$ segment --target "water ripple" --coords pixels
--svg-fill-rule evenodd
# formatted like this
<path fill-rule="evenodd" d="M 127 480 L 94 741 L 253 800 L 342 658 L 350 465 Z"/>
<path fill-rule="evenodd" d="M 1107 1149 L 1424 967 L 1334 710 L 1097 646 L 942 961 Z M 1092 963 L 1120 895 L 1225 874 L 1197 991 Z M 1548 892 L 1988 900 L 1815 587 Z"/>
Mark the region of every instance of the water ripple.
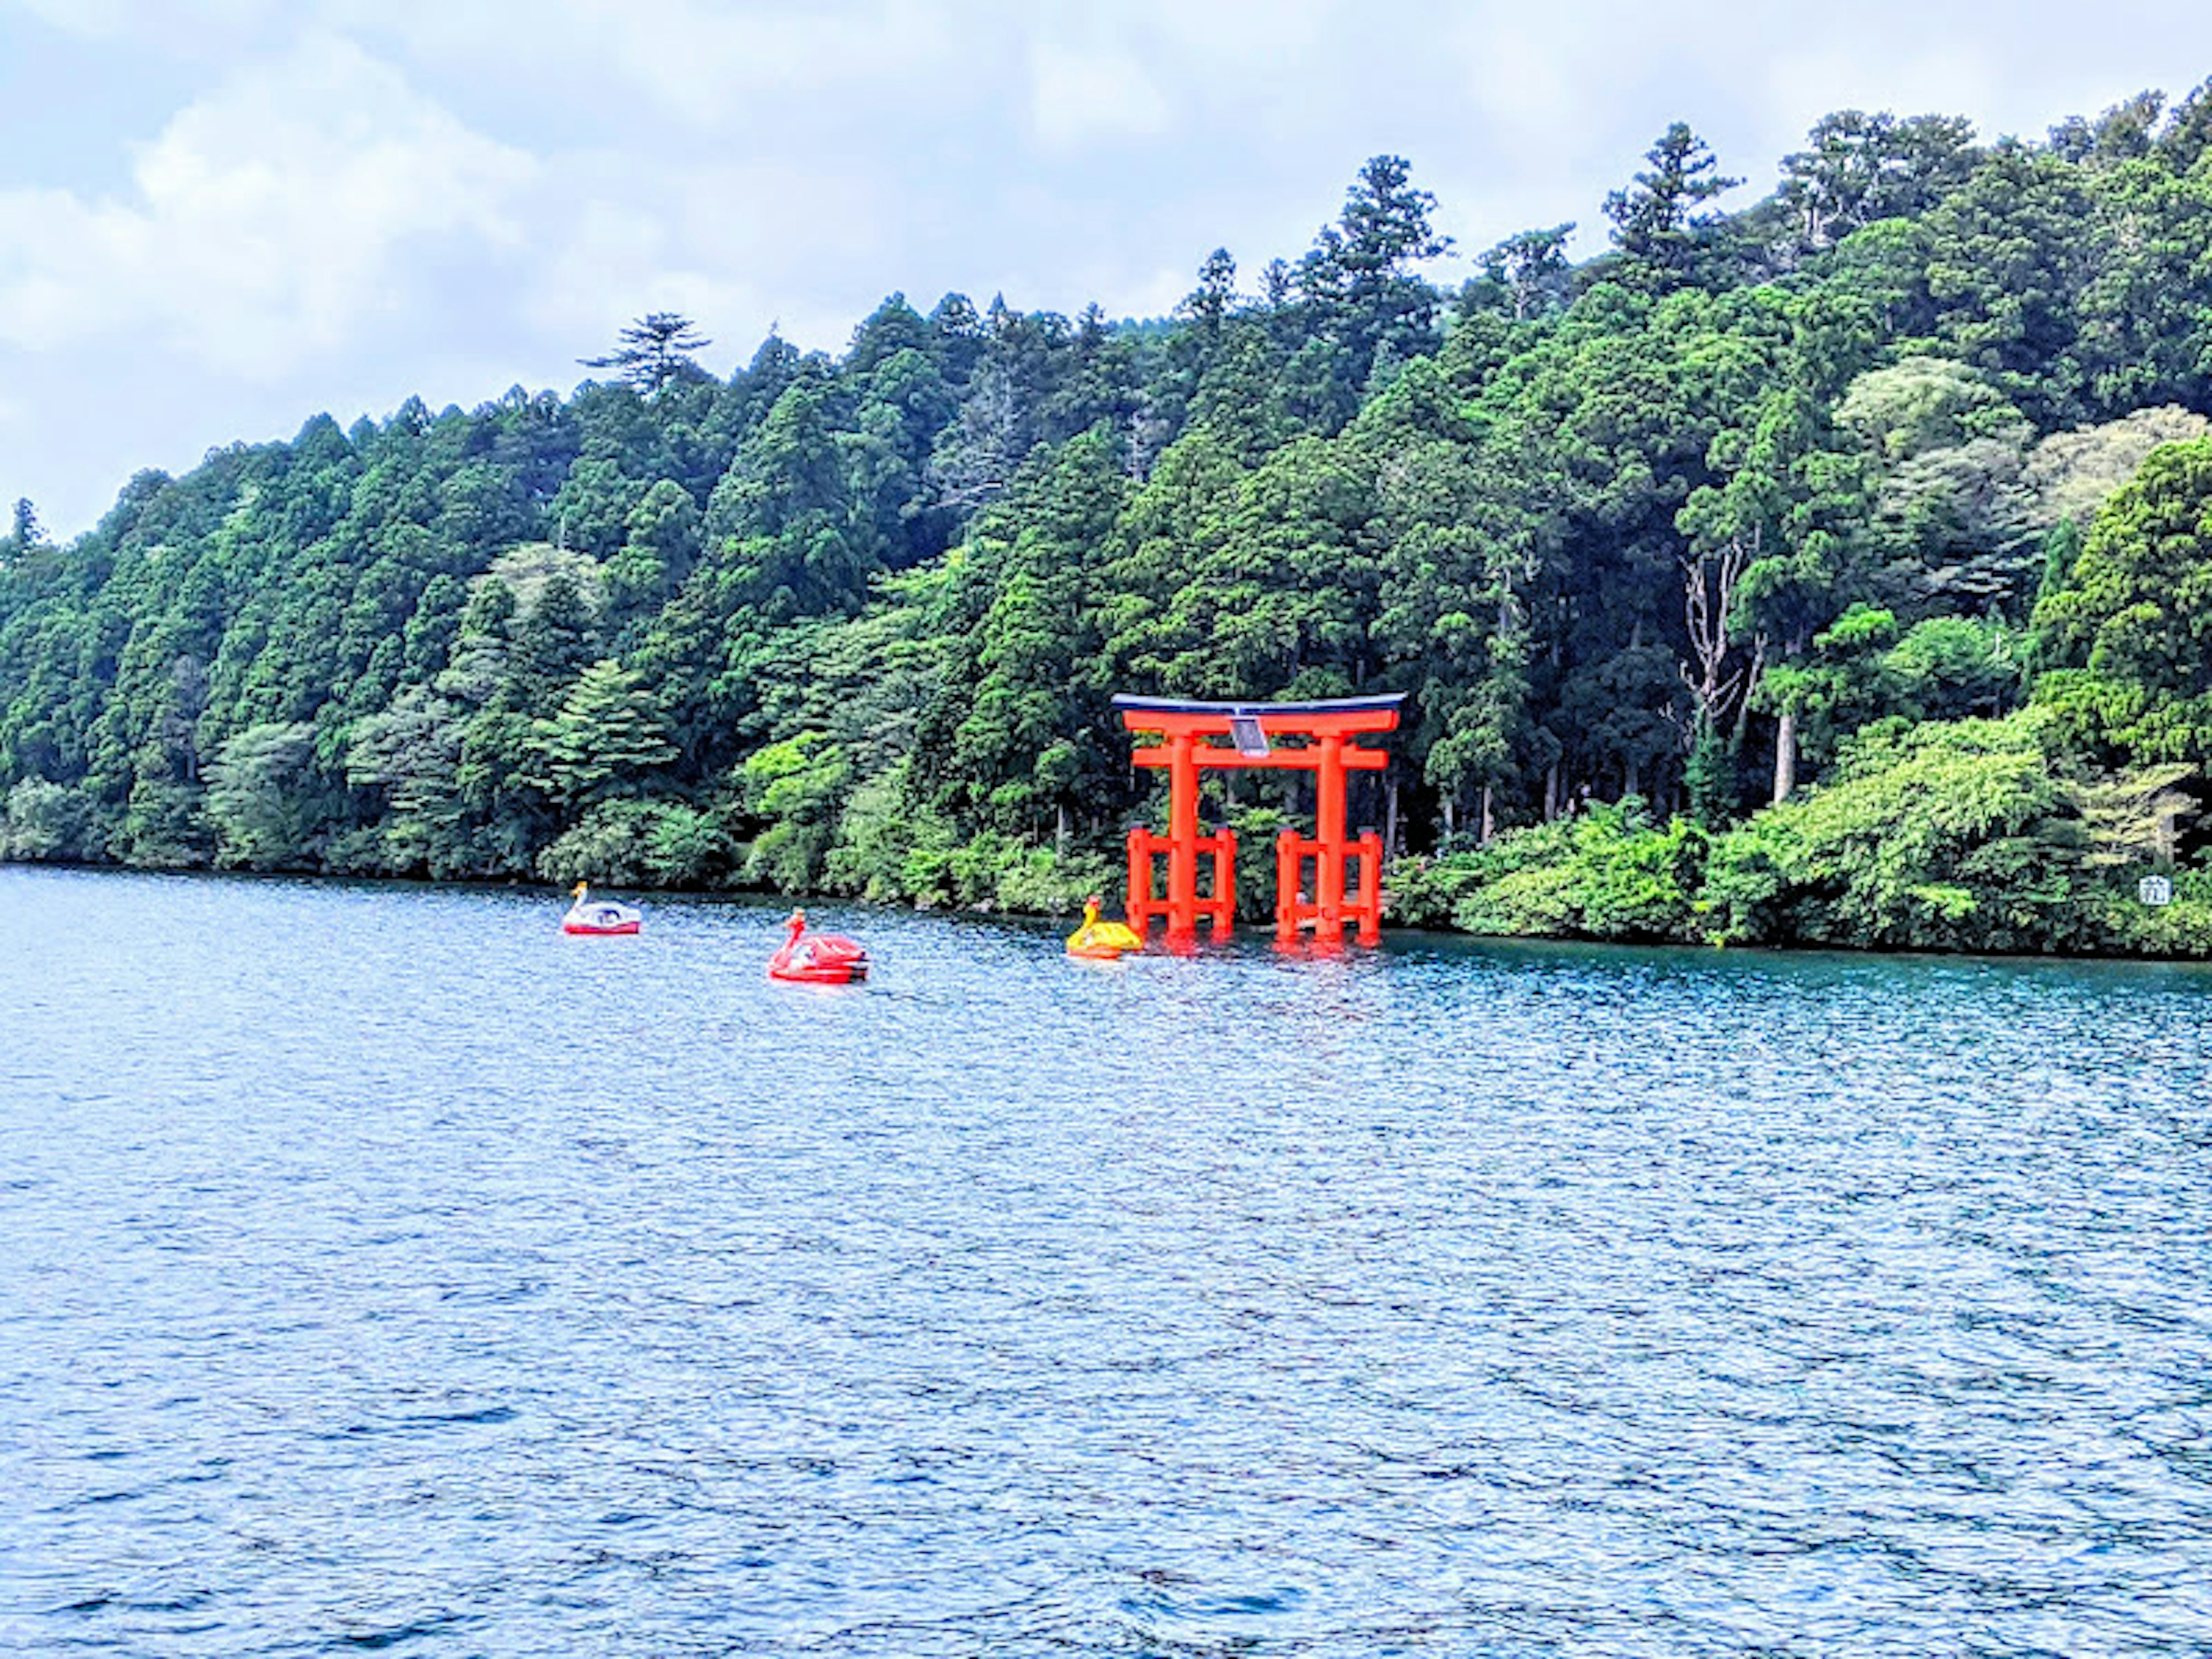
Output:
<path fill-rule="evenodd" d="M 871 913 L 822 918 L 869 940 L 881 977 L 864 992 L 813 995 L 763 979 L 777 912 L 746 903 L 659 902 L 638 940 L 563 940 L 541 896 L 0 870 L 0 1000 L 12 1061 L 0 1079 L 0 1649 L 133 1655 L 1302 1655 L 2197 1654 L 2212 1650 L 2212 977 L 2194 969 L 1586 950 L 1415 940 L 1335 961 L 1281 960 L 1261 947 L 1085 972 L 1036 927 Z"/>

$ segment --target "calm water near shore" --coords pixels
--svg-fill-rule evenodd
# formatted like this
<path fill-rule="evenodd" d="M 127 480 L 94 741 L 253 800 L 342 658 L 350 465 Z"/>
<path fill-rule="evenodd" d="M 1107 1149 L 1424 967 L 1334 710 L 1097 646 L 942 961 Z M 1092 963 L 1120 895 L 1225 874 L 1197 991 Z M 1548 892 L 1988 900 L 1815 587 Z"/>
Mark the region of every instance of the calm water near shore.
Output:
<path fill-rule="evenodd" d="M 0 870 L 0 1651 L 160 1656 L 1208 1655 L 2205 1654 L 2212 1646 L 2212 976 L 2197 968 L 1535 947 L 1410 937 L 1333 962 L 1279 960 L 1261 939 L 1200 959 L 1070 963 L 1053 928 L 823 907 L 815 918 L 871 945 L 878 978 L 857 991 L 773 986 L 761 974 L 782 911 L 763 904 L 653 901 L 639 939 L 563 939 L 556 894 Z"/>

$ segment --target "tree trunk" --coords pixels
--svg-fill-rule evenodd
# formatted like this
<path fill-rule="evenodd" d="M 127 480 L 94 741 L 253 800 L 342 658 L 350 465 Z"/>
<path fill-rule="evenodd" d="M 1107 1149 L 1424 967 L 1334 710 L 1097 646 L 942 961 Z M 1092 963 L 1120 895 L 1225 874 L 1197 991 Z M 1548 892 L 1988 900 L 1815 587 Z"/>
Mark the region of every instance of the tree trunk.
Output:
<path fill-rule="evenodd" d="M 1455 798 L 1448 793 L 1443 798 L 1441 803 L 1443 824 L 1445 836 L 1448 839 L 1455 832 Z"/>
<path fill-rule="evenodd" d="M 1484 785 L 1480 800 L 1480 818 L 1479 841 L 1480 845 L 1487 846 L 1494 837 L 1494 822 L 1492 808 L 1492 787 L 1488 784 Z"/>
<path fill-rule="evenodd" d="M 1626 763 L 1624 771 L 1623 796 L 1641 794 L 1639 763 L 1632 756 Z"/>
<path fill-rule="evenodd" d="M 1778 717 L 1775 760 L 1773 800 L 1778 805 L 1789 797 L 1795 787 L 1796 759 L 1796 718 L 1794 711 L 1784 709 Z"/>
<path fill-rule="evenodd" d="M 1731 757 L 1741 754 L 1747 729 L 1753 699 L 1749 693 L 1762 683 L 1766 648 L 1766 638 L 1763 635 L 1753 636 L 1752 659 L 1743 677 L 1745 693 L 1737 702 L 1732 731 L 1728 742 Z"/>
<path fill-rule="evenodd" d="M 1385 818 L 1384 847 L 1389 856 L 1395 857 L 1401 855 L 1402 848 L 1400 843 L 1400 801 L 1398 780 L 1394 776 L 1387 782 L 1385 794 Z"/>
<path fill-rule="evenodd" d="M 1546 778 L 1543 814 L 1546 823 L 1554 822 L 1559 817 L 1561 772 L 1559 761 L 1556 757 L 1547 769 Z"/>
<path fill-rule="evenodd" d="M 1056 856 L 1065 858 L 1070 833 L 1069 812 L 1066 805 L 1063 801 L 1056 808 L 1055 849 Z"/>

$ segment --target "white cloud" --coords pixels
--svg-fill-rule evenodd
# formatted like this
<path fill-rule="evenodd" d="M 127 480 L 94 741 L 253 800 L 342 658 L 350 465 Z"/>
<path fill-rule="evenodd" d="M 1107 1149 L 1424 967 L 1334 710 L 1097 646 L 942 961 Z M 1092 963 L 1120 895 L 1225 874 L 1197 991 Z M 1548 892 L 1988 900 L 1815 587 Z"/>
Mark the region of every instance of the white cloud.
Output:
<path fill-rule="evenodd" d="M 1169 104 L 1156 82 L 1134 57 L 1120 49 L 1103 45 L 1082 47 L 1041 39 L 1033 44 L 1030 59 L 1032 125 L 1048 144 L 1068 149 L 1097 138 L 1150 137 L 1166 131 L 1172 118 Z"/>
<path fill-rule="evenodd" d="M 0 0 L 0 6 L 13 5 L 52 27 L 82 38 L 143 46 L 154 46 L 186 56 L 204 58 L 216 55 L 253 36 L 283 15 L 282 0 Z"/>
<path fill-rule="evenodd" d="M 727 162 L 694 169 L 676 181 L 685 242 L 707 259 L 764 276 L 788 274 L 795 282 L 804 274 L 854 263 L 877 264 L 890 260 L 880 229 L 892 216 L 873 182 L 856 170 L 776 159 Z"/>
<path fill-rule="evenodd" d="M 672 309 L 702 322 L 725 347 L 723 319 L 764 316 L 768 302 L 753 286 L 723 271 L 708 272 L 690 258 L 659 214 L 625 203 L 593 199 L 575 213 L 560 246 L 542 261 L 521 303 L 522 313 L 540 335 L 589 347 L 612 343 L 618 328 L 641 313 Z"/>
<path fill-rule="evenodd" d="M 188 465 L 210 442 L 289 434 L 316 407 L 389 409 L 411 391 L 469 403 L 514 381 L 563 386 L 641 311 L 681 309 L 715 338 L 717 367 L 743 358 L 772 320 L 794 342 L 836 349 L 887 291 L 902 289 L 922 308 L 947 289 L 1073 313 L 1095 297 L 1116 313 L 1155 314 L 1188 290 L 1207 249 L 1229 246 L 1249 289 L 1269 256 L 1296 257 L 1366 155 L 1403 154 L 1468 256 L 1518 228 L 1578 219 L 1581 252 L 1604 246 L 1603 194 L 1626 182 L 1668 120 L 1690 121 L 1753 198 L 1818 114 L 1844 106 L 1965 113 L 1989 137 L 2094 111 L 2148 82 L 2179 94 L 2212 58 L 2212 9 L 2198 0 L 2124 0 L 2100 30 L 2044 0 L 1868 0 L 1860 7 L 1687 0 L 1662 16 L 1641 0 L 1589 0 L 1537 9 L 1476 0 L 0 0 L 0 46 L 18 82 L 56 95 L 16 106 L 0 185 L 0 383 L 18 407 L 0 452 L 0 501 L 29 493 L 58 526 L 82 525 L 137 465 Z"/>
<path fill-rule="evenodd" d="M 873 182 L 836 168 L 754 161 L 658 168 L 643 176 L 620 154 L 592 153 L 552 158 L 536 192 L 538 252 L 518 303 L 521 318 L 540 338 L 587 346 L 611 340 L 619 324 L 650 310 L 678 310 L 695 319 L 718 343 L 709 361 L 741 360 L 772 322 L 801 345 L 841 348 L 856 319 L 879 297 L 875 283 L 898 263 L 885 237 L 897 211 Z"/>
<path fill-rule="evenodd" d="M 127 26 L 129 13 L 127 0 L 14 0 L 17 8 L 56 27 L 104 38 L 120 32 Z"/>
<path fill-rule="evenodd" d="M 59 189 L 0 191 L 0 338 L 37 351 L 150 327 L 202 362 L 249 377 L 273 377 L 346 341 L 365 319 L 392 305 L 401 252 L 439 236 L 501 242 L 519 234 L 507 213 L 511 197 L 533 171 L 528 157 L 481 137 L 414 92 L 397 72 L 344 42 L 322 36 L 241 72 L 179 112 L 135 158 L 131 199 L 92 201 Z"/>
<path fill-rule="evenodd" d="M 1169 316 L 1197 284 L 1194 274 L 1170 266 L 1124 276 L 1116 272 L 1103 271 L 1084 290 L 1098 292 L 1103 303 L 1110 295 L 1109 315 L 1118 318 L 1147 319 Z"/>
<path fill-rule="evenodd" d="M 937 26 L 939 8 L 898 0 L 873 3 L 731 8 L 690 0 L 560 0 L 560 4 L 586 37 L 603 42 L 610 62 L 671 110 L 707 127 L 746 119 L 748 95 L 923 74 L 951 43 Z"/>
<path fill-rule="evenodd" d="M 1778 51 L 1767 63 L 1762 90 L 1767 113 L 1775 123 L 1802 130 L 1820 115 L 1851 106 L 1886 109 L 1900 116 L 1992 110 L 2000 106 L 1993 66 L 1969 52 L 1936 42 L 1917 46 L 1886 36 L 1876 51 L 1827 44 L 1811 50 L 1794 43 Z M 2045 125 L 2066 112 L 2054 108 L 2041 114 Z"/>
<path fill-rule="evenodd" d="M 231 55 L 252 43 L 321 30 L 387 43 L 399 57 L 465 73 L 472 81 L 556 88 L 562 96 L 641 94 L 658 112 L 705 129 L 744 122 L 756 98 L 872 82 L 892 91 L 908 76 L 917 88 L 975 46 L 975 33 L 959 26 L 975 0 L 0 0 L 0 13 L 13 7 L 74 36 L 205 60 Z"/>
<path fill-rule="evenodd" d="M 1341 0 L 1150 0 L 1151 24 L 1174 49 L 1201 54 L 1216 61 L 1280 64 L 1307 56 L 1322 40 L 1327 25 L 1345 8 Z"/>
<path fill-rule="evenodd" d="M 1524 21 L 1477 25 L 1473 20 L 1462 23 L 1453 46 L 1467 58 L 1471 86 L 1484 112 L 1504 121 L 1508 132 L 1516 136 L 1552 127 L 1574 113 L 1581 78 L 1589 71 L 1576 52 L 1560 51 L 1556 27 L 1542 31 Z"/>
<path fill-rule="evenodd" d="M 313 0 L 326 23 L 351 33 L 386 40 L 418 62 L 515 88 L 528 86 L 556 99 L 635 101 L 663 118 L 703 131 L 737 129 L 757 119 L 761 108 L 810 94 L 865 87 L 871 96 L 920 101 L 972 48 L 944 0 L 817 0 L 817 3 L 732 4 L 724 0 Z"/>

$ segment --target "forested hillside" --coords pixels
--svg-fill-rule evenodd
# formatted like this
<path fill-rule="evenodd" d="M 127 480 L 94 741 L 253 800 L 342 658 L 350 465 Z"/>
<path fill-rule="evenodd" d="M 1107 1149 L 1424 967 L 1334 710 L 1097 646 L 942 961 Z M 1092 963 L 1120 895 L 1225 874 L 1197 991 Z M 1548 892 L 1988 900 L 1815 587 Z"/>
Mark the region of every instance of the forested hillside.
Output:
<path fill-rule="evenodd" d="M 1603 209 L 1608 250 L 1573 264 L 1565 223 L 1454 262 L 1406 161 L 1370 161 L 1307 252 L 1248 271 L 1217 251 L 1172 319 L 1137 324 L 891 297 L 832 359 L 770 338 L 726 380 L 681 317 L 645 318 L 580 387 L 340 427 L 317 416 L 290 442 L 221 449 L 184 477 L 139 474 L 94 532 L 53 546 L 26 501 L 0 550 L 0 849 L 7 857 L 434 877 L 764 888 L 1044 910 L 1112 882 L 1122 828 L 1156 806 L 1106 703 L 1115 690 L 1224 698 L 1410 692 L 1392 783 L 1353 801 L 1392 841 L 1397 917 L 1495 931 L 2022 950 L 2212 950 L 2212 881 L 2191 837 L 2212 726 L 2212 90 L 2169 110 L 2152 94 L 2033 141 L 1979 142 L 1963 119 L 1826 117 L 1753 207 L 1717 212 L 1729 179 L 1688 127 L 1673 126 Z M 1209 803 L 1264 860 L 1286 783 L 1254 776 Z M 2137 903 L 2137 877 L 2166 866 L 2180 892 L 2167 909 Z"/>

